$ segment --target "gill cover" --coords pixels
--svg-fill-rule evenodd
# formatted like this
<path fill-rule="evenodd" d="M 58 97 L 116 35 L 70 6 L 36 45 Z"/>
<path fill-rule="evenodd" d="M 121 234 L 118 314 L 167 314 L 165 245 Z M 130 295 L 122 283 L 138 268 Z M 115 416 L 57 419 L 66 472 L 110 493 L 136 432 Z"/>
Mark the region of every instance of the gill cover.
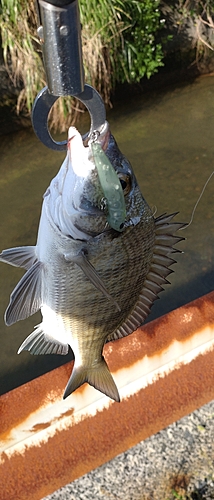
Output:
<path fill-rule="evenodd" d="M 108 158 L 105 154 L 100 144 L 95 142 L 91 144 L 94 161 L 98 174 L 100 183 L 105 197 L 107 201 L 107 207 L 108 211 L 107 218 L 109 225 L 114 229 L 118 231 L 122 231 L 123 225 L 125 221 L 126 215 L 126 209 L 124 196 L 121 184 L 116 172 Z"/>

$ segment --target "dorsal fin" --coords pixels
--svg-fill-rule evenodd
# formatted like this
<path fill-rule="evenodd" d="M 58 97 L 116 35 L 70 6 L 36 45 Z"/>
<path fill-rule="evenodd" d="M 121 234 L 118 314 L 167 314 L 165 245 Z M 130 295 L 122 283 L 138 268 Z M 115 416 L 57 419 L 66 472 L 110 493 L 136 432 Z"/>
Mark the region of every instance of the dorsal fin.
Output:
<path fill-rule="evenodd" d="M 187 224 L 171 222 L 176 213 L 168 215 L 165 214 L 155 219 L 155 238 L 153 251 L 153 255 L 149 271 L 144 281 L 142 290 L 136 303 L 128 317 L 117 330 L 107 337 L 107 342 L 124 337 L 130 334 L 142 325 L 148 315 L 155 300 L 159 298 L 158 295 L 163 289 L 162 285 L 168 284 L 167 276 L 174 271 L 168 268 L 177 261 L 173 260 L 169 255 L 181 251 L 176 249 L 171 246 L 185 239 L 182 237 L 173 236 L 175 232 Z"/>

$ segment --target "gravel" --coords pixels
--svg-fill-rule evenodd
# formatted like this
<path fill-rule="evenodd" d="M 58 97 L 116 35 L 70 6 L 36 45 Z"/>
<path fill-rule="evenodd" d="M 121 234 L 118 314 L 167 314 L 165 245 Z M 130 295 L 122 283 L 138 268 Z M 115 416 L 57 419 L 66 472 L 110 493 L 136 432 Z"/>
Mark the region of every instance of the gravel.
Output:
<path fill-rule="evenodd" d="M 139 500 L 210 500 L 214 499 L 214 401 L 213 401 L 190 414 L 130 449 L 103 465 L 46 497 L 43 500 Z"/>

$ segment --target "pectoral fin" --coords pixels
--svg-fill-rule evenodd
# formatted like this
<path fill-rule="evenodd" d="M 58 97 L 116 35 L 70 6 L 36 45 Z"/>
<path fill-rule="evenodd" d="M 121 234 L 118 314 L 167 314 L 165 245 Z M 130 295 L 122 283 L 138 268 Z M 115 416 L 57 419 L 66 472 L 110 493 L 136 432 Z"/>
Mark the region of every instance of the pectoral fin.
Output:
<path fill-rule="evenodd" d="M 66 261 L 71 261 L 78 265 L 90 281 L 109 301 L 111 301 L 120 313 L 121 309 L 117 302 L 114 299 L 109 293 L 104 283 L 93 266 L 88 259 L 83 250 L 82 252 L 75 256 L 71 254 L 65 254 L 64 256 Z"/>
<path fill-rule="evenodd" d="M 16 267 L 22 267 L 26 269 L 30 269 L 36 261 L 35 248 L 35 246 L 27 246 L 23 247 L 17 247 L 4 250 L 0 254 L 0 261 L 11 264 L 12 265 Z"/>
<path fill-rule="evenodd" d="M 10 302 L 6 310 L 5 315 L 5 322 L 8 326 L 20 320 L 23 320 L 32 315 L 40 309 L 41 305 L 41 279 L 42 265 L 38 260 L 24 275 L 15 288 L 12 293 L 10 297 Z"/>

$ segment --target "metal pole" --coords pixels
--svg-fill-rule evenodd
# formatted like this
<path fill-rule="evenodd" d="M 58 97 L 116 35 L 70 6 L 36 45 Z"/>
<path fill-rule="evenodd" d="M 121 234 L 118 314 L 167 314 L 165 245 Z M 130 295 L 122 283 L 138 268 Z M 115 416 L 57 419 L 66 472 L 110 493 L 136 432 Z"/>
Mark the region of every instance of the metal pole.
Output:
<path fill-rule="evenodd" d="M 79 95 L 84 89 L 84 73 L 82 57 L 81 36 L 81 30 L 79 14 L 78 0 L 53 0 L 49 1 L 39 0 L 38 7 L 40 25 L 38 29 L 38 34 L 41 42 L 43 54 L 43 58 L 47 79 L 48 87 L 50 94 L 57 96 Z"/>

